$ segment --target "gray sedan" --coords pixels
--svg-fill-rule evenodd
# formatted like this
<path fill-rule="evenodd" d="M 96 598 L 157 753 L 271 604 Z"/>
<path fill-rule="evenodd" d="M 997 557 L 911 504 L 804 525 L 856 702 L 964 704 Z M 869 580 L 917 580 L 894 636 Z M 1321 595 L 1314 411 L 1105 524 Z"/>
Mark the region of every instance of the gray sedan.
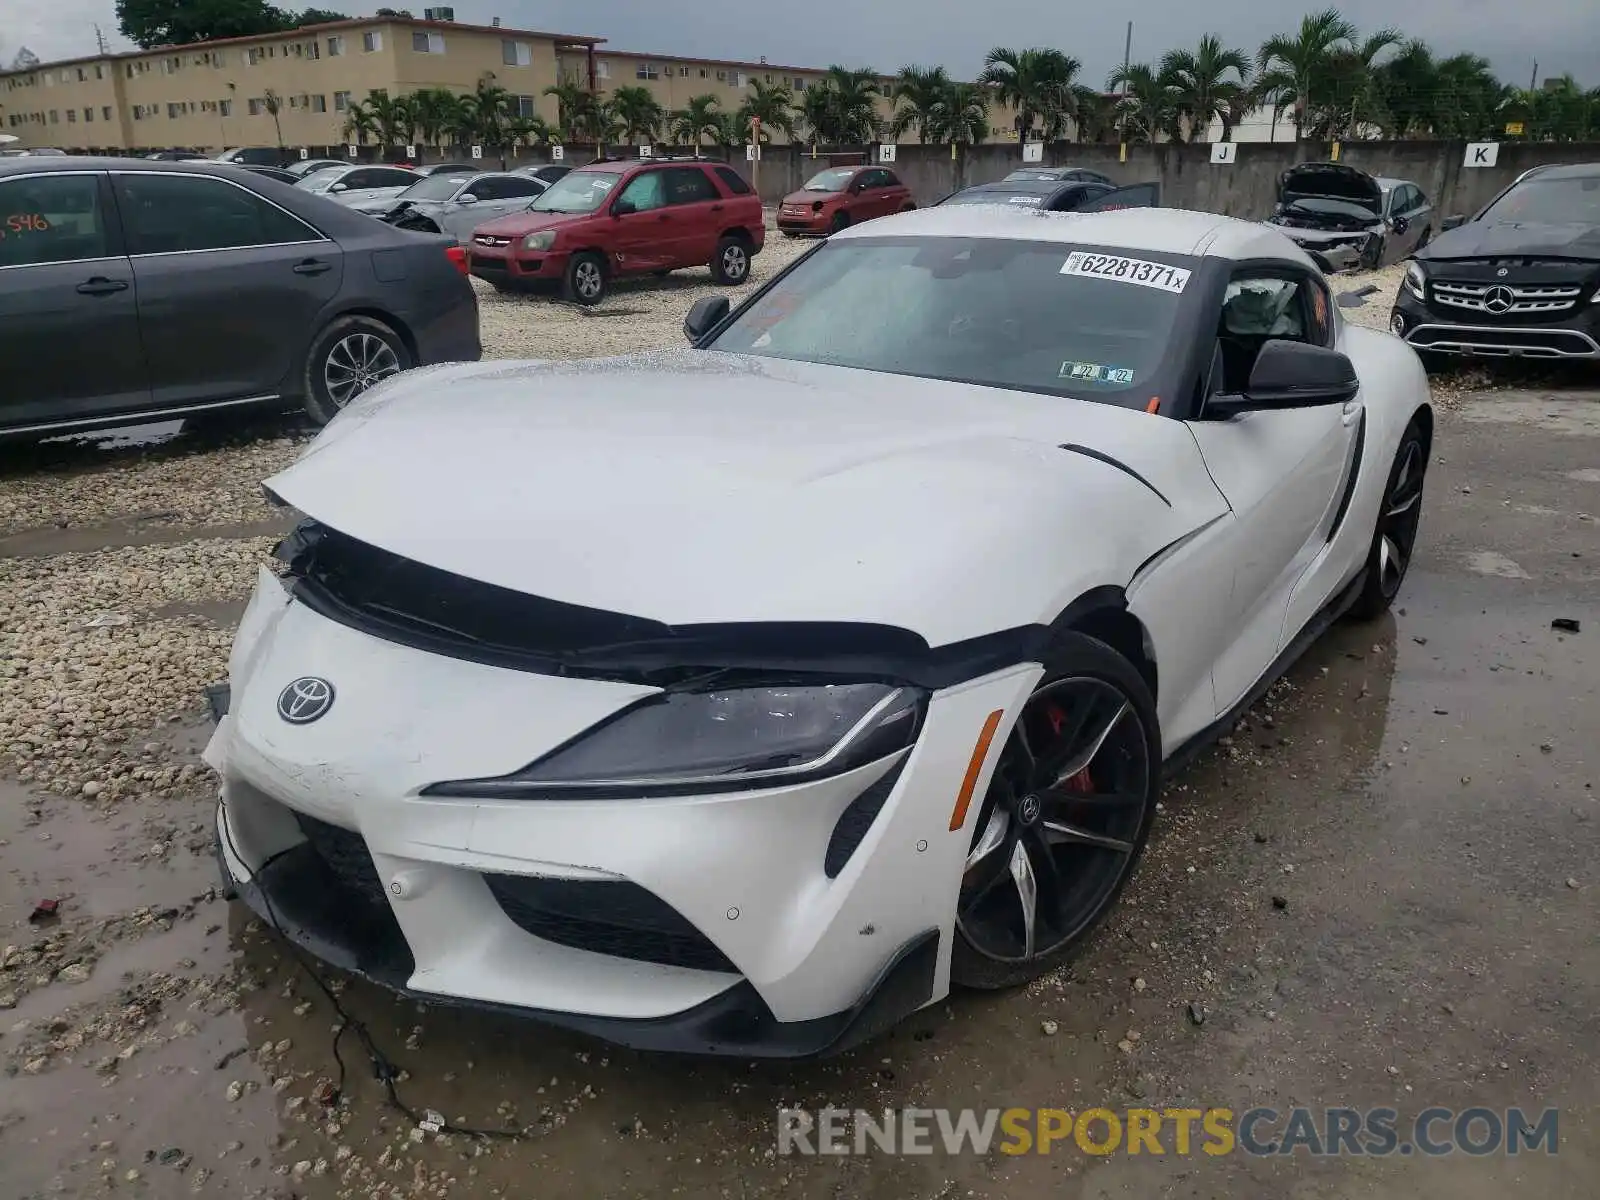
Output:
<path fill-rule="evenodd" d="M 409 169 L 382 165 L 356 165 L 317 171 L 305 177 L 295 186 L 300 189 L 322 195 L 348 206 L 358 202 L 392 197 L 416 183 L 419 177 Z"/>
<path fill-rule="evenodd" d="M 519 174 L 488 172 L 464 176 L 432 176 L 419 181 L 396 196 L 358 202 L 350 206 L 402 228 L 448 233 L 465 246 L 477 225 L 527 208 L 547 187 L 543 181 Z"/>
<path fill-rule="evenodd" d="M 223 410 L 299 406 L 322 424 L 367 387 L 411 366 L 480 358 L 478 314 L 462 251 L 450 238 L 396 230 L 321 197 L 234 165 L 77 157 L 0 159 L 0 310 L 0 437 L 30 437 Z"/>

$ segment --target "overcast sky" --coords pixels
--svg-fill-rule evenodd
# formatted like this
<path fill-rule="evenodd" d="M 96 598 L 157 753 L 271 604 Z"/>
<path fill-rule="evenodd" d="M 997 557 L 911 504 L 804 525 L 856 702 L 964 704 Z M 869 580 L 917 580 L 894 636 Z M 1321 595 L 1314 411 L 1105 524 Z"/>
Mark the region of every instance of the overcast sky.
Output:
<path fill-rule="evenodd" d="M 836 61 L 890 73 L 907 63 L 942 64 L 960 77 L 974 76 L 991 45 L 1059 47 L 1083 61 L 1085 82 L 1098 83 L 1122 58 L 1126 20 L 1134 20 L 1133 59 L 1149 61 L 1173 45 L 1193 45 L 1205 32 L 1217 32 L 1230 44 L 1253 51 L 1265 37 L 1296 27 L 1301 13 L 1324 5 L 1280 6 L 1269 20 L 1259 0 L 1127 0 L 1103 7 L 1104 20 L 1090 19 L 1091 5 L 1045 5 L 1036 0 L 860 0 L 809 0 L 796 4 L 730 0 L 494 0 L 456 0 L 457 20 L 487 23 L 498 14 L 506 25 L 605 37 L 616 49 L 768 60 L 786 65 L 825 66 Z M 1504 79 L 1525 87 L 1537 61 L 1541 77 L 1569 72 L 1586 86 L 1600 85 L 1600 0 L 1344 0 L 1339 9 L 1367 32 L 1393 22 L 1444 54 L 1469 51 L 1485 55 Z M 0 58 L 6 63 L 25 44 L 46 60 L 95 52 L 94 23 L 98 22 L 116 49 L 130 48 L 115 32 L 114 0 L 0 0 Z M 422 0 L 390 4 L 421 12 Z M 338 0 L 322 0 L 318 6 L 341 10 Z M 347 11 L 371 12 L 376 3 Z"/>

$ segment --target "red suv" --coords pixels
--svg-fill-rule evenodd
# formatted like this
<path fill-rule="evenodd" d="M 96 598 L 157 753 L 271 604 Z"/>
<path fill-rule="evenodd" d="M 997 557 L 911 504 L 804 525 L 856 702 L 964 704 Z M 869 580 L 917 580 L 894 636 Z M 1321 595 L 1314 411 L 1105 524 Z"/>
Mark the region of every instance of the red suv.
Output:
<path fill-rule="evenodd" d="M 761 204 L 748 183 L 729 167 L 718 163 L 667 160 L 656 162 L 597 162 L 568 173 L 551 185 L 527 210 L 487 222 L 475 229 L 468 248 L 470 273 L 507 292 L 540 281 L 561 283 L 566 298 L 588 306 L 600 302 L 613 278 L 708 264 L 716 282 L 734 286 L 747 280 L 752 256 L 763 248 L 765 230 Z"/>
<path fill-rule="evenodd" d="M 910 191 L 890 170 L 880 167 L 859 166 L 832 168 L 816 174 L 800 190 L 784 197 L 777 218 L 778 228 L 788 236 L 811 235 L 825 236 L 854 223 L 915 208 Z"/>

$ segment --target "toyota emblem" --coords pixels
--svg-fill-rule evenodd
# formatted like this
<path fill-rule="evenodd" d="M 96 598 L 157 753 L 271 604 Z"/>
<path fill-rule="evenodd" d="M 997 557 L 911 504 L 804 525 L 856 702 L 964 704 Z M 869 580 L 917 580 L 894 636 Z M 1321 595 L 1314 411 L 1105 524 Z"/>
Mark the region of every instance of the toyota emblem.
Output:
<path fill-rule="evenodd" d="M 1492 313 L 1505 313 L 1511 309 L 1515 301 L 1515 294 L 1510 288 L 1502 285 L 1490 288 L 1485 294 L 1484 306 L 1486 310 Z"/>
<path fill-rule="evenodd" d="M 317 677 L 302 677 L 294 680 L 283 688 L 277 699 L 277 709 L 280 716 L 285 722 L 296 725 L 309 724 L 319 719 L 328 712 L 334 702 L 335 691 L 330 681 Z"/>

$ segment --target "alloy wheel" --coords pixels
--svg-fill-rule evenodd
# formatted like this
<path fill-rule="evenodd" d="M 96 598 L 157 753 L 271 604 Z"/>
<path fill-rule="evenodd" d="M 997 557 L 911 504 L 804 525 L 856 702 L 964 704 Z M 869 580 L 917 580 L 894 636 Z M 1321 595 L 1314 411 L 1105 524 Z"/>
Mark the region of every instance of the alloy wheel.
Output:
<path fill-rule="evenodd" d="M 724 273 L 728 278 L 737 281 L 743 279 L 748 271 L 748 257 L 743 247 L 736 244 L 730 244 L 723 250 L 722 259 L 722 265 Z"/>
<path fill-rule="evenodd" d="M 1402 448 L 1399 464 L 1384 503 L 1383 513 L 1378 525 L 1377 564 L 1380 591 L 1385 598 L 1391 598 L 1397 593 L 1406 572 L 1415 544 L 1420 518 L 1425 469 L 1422 444 L 1413 437 Z"/>
<path fill-rule="evenodd" d="M 398 356 L 392 346 L 382 338 L 372 333 L 356 332 L 341 338 L 329 351 L 324 363 L 324 380 L 329 396 L 337 406 L 342 408 L 354 398 L 381 380 L 399 372 L 401 368 Z"/>
<path fill-rule="evenodd" d="M 574 273 L 574 289 L 583 299 L 592 299 L 600 294 L 603 284 L 603 280 L 600 268 L 596 263 L 588 261 L 577 264 Z"/>
<path fill-rule="evenodd" d="M 1114 895 L 1132 863 L 1153 790 L 1147 739 L 1136 706 L 1116 685 L 1096 677 L 1072 676 L 1050 681 L 1030 696 L 1005 745 L 976 823 L 957 906 L 957 925 L 973 948 L 988 959 L 1016 963 L 1047 956 L 1090 926 Z"/>

